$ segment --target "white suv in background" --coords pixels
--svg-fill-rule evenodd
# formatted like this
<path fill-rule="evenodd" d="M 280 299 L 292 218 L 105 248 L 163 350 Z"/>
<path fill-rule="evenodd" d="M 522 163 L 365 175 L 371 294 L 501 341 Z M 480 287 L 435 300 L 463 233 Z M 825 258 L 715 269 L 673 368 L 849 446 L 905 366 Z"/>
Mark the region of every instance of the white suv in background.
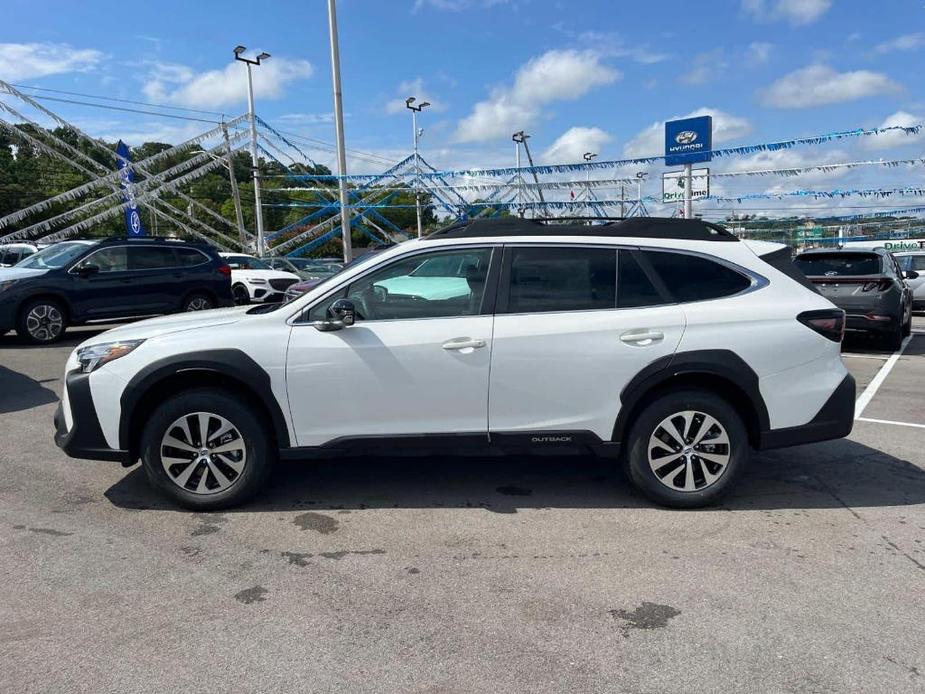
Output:
<path fill-rule="evenodd" d="M 855 384 L 839 357 L 845 314 L 817 293 L 792 265 L 788 247 L 762 242 L 743 242 L 721 227 L 697 220 L 637 218 L 595 226 L 512 219 L 465 222 L 367 257 L 289 303 L 153 319 L 104 332 L 76 348 L 67 362 L 63 400 L 56 418 L 56 442 L 71 456 L 142 463 L 151 482 L 182 506 L 211 510 L 239 503 L 260 490 L 276 459 L 328 456 L 347 451 L 457 450 L 467 448 L 590 450 L 623 459 L 633 482 L 652 499 L 668 506 L 693 507 L 714 502 L 735 484 L 751 451 L 847 436 L 853 424 Z"/>
<path fill-rule="evenodd" d="M 925 310 L 925 249 L 918 251 L 907 251 L 893 253 L 901 268 L 905 273 L 914 272 L 919 275 L 913 279 L 906 279 L 906 282 L 913 291 L 913 298 L 912 309 L 915 311 L 921 311 Z"/>
<path fill-rule="evenodd" d="M 243 305 L 251 303 L 278 302 L 282 301 L 289 286 L 301 280 L 296 274 L 273 269 L 265 261 L 249 255 L 224 252 L 220 254 L 230 266 L 233 297 L 236 305 Z"/>

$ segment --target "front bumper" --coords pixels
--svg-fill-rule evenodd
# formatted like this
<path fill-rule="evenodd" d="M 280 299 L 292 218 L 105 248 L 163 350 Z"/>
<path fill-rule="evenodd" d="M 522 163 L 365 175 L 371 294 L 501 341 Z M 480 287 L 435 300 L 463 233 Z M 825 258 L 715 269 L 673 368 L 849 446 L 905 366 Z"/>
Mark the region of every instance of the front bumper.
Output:
<path fill-rule="evenodd" d="M 760 432 L 758 450 L 764 450 L 817 442 L 846 437 L 853 428 L 856 394 L 856 385 L 853 376 L 847 373 L 845 377 L 816 415 L 809 423 L 797 426 Z"/>
<path fill-rule="evenodd" d="M 72 422 L 69 430 L 64 412 L 64 404 L 60 402 L 54 416 L 55 434 L 55 442 L 69 457 L 94 460 L 117 461 L 126 464 L 130 463 L 128 451 L 109 448 L 101 429 L 91 394 L 89 380 L 90 374 L 85 374 L 79 371 L 72 371 L 65 377 L 65 387 L 67 391 L 67 400 Z"/>

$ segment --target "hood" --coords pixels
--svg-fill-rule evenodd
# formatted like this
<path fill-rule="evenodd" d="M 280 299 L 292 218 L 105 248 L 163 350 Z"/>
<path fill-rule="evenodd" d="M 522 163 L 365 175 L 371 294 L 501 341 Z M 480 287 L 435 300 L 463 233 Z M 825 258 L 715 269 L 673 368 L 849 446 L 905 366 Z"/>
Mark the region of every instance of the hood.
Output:
<path fill-rule="evenodd" d="M 247 306 L 180 313 L 148 319 L 120 326 L 100 334 L 86 341 L 82 346 L 122 340 L 145 339 L 182 331 L 212 327 L 236 322 L 246 317 L 246 311 L 253 307 Z"/>
<path fill-rule="evenodd" d="M 12 280 L 27 279 L 40 276 L 45 274 L 50 270 L 46 269 L 19 268 L 15 267 L 4 267 L 0 268 L 0 282 Z"/>
<path fill-rule="evenodd" d="M 239 276 L 242 278 L 257 278 L 269 280 L 272 279 L 286 279 L 299 281 L 299 277 L 295 274 L 283 271 L 273 270 L 251 269 L 232 269 L 232 276 Z"/>

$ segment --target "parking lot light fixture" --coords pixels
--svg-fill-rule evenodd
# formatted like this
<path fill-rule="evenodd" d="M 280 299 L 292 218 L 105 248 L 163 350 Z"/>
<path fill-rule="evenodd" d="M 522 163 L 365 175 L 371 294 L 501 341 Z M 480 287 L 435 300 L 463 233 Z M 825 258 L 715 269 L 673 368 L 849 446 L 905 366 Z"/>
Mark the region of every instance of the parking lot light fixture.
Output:
<path fill-rule="evenodd" d="M 260 188 L 259 157 L 258 159 L 256 118 L 254 104 L 252 66 L 258 66 L 271 55 L 263 51 L 253 59 L 242 57 L 247 48 L 239 44 L 233 50 L 235 60 L 245 63 L 247 71 L 248 103 L 248 117 L 250 125 L 252 170 L 255 199 L 255 214 L 257 230 L 257 246 L 256 251 L 259 258 L 265 254 L 264 235 L 264 224 Z"/>
<path fill-rule="evenodd" d="M 415 192 L 417 223 L 417 234 L 420 239 L 423 234 L 422 216 L 419 191 L 421 170 L 418 151 L 419 145 L 419 138 L 423 131 L 418 129 L 416 123 L 416 115 L 424 110 L 423 109 L 431 105 L 430 102 L 424 101 L 415 106 L 416 97 L 410 96 L 405 101 L 406 108 L 410 110 L 412 115 L 413 143 L 413 154 L 415 165 Z"/>

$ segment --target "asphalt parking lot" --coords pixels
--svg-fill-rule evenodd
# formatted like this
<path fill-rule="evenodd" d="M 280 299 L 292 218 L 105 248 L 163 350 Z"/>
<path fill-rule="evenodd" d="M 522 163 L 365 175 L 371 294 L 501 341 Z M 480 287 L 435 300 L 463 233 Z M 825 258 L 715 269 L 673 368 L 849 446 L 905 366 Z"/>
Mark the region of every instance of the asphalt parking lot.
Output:
<path fill-rule="evenodd" d="M 892 355 L 859 338 L 846 341 L 845 362 L 857 378 L 863 409 L 850 439 L 757 455 L 736 494 L 719 507 L 692 512 L 657 509 L 630 489 L 608 461 L 572 457 L 360 459 L 281 465 L 269 492 L 244 510 L 196 515 L 170 507 L 150 491 L 139 468 L 68 459 L 52 444 L 52 421 L 67 352 L 93 331 L 75 329 L 60 347 L 25 347 L 10 335 L 0 338 L 0 660 L 0 692 L 270 692 L 922 692 L 925 688 L 925 321 L 921 314 L 902 355 Z"/>

